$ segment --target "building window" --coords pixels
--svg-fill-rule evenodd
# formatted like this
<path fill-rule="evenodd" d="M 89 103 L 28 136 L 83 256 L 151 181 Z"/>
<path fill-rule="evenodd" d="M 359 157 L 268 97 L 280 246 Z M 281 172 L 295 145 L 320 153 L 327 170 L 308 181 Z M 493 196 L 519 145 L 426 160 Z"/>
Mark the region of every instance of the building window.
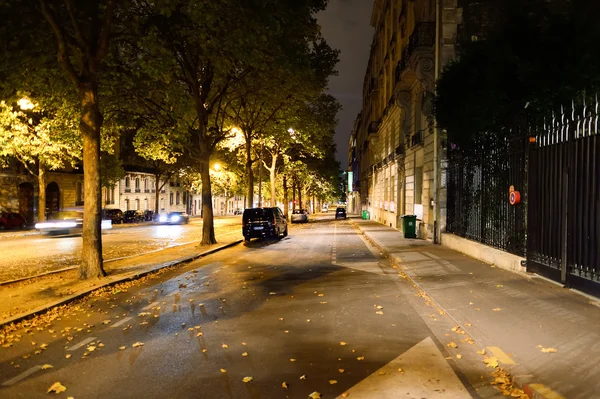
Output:
<path fill-rule="evenodd" d="M 184 192 L 183 195 L 183 203 L 186 204 L 187 204 L 188 200 L 187 192 Z"/>
<path fill-rule="evenodd" d="M 144 190 L 145 192 L 149 192 L 149 187 L 148 180 L 146 177 L 144 180 Z"/>
<path fill-rule="evenodd" d="M 141 179 L 137 178 L 135 180 L 135 192 L 140 192 L 140 180 Z"/>
<path fill-rule="evenodd" d="M 135 201 L 135 210 L 140 210 L 140 201 L 141 200 L 137 199 Z"/>
<path fill-rule="evenodd" d="M 108 204 L 114 204 L 114 187 L 112 188 L 106 188 L 105 191 L 105 203 Z"/>
<path fill-rule="evenodd" d="M 170 205 L 173 205 L 174 203 L 174 195 L 172 191 L 170 194 Z"/>
<path fill-rule="evenodd" d="M 125 179 L 125 191 L 126 193 L 131 191 L 130 184 L 130 179 L 131 178 L 127 177 Z"/>
<path fill-rule="evenodd" d="M 126 210 L 130 210 L 130 204 L 129 199 L 126 199 L 125 202 L 125 208 Z"/>
<path fill-rule="evenodd" d="M 144 210 L 148 210 L 149 208 L 149 206 L 148 199 L 144 199 Z"/>
<path fill-rule="evenodd" d="M 164 200 L 164 198 L 161 198 L 160 201 L 160 209 L 161 211 L 165 209 Z M 158 210 L 157 211 L 158 213 Z"/>
<path fill-rule="evenodd" d="M 414 185 L 415 189 L 414 196 L 414 204 L 422 204 L 422 192 L 423 172 L 423 168 L 421 167 L 417 167 L 419 168 L 415 168 Z"/>
<path fill-rule="evenodd" d="M 180 205 L 180 192 L 177 192 L 176 195 L 176 205 Z"/>
<path fill-rule="evenodd" d="M 76 183 L 76 206 L 80 206 L 84 204 L 83 195 L 83 182 L 79 181 L 77 182 Z"/>

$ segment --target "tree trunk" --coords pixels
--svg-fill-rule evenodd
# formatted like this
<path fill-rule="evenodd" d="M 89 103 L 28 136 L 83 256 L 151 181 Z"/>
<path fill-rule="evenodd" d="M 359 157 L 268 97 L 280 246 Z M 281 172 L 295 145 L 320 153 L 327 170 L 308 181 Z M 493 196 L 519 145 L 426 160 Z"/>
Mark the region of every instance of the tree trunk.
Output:
<path fill-rule="evenodd" d="M 296 208 L 296 177 L 292 178 L 292 210 L 293 212 Z"/>
<path fill-rule="evenodd" d="M 271 207 L 275 207 L 277 206 L 276 201 L 276 165 L 278 157 L 276 153 L 272 158 L 272 162 L 271 167 L 269 170 L 270 174 L 271 196 Z"/>
<path fill-rule="evenodd" d="M 259 180 L 258 185 L 259 183 L 258 190 L 258 207 L 262 207 L 262 183 L 263 159 L 262 161 L 263 155 L 263 148 L 261 143 L 260 155 L 259 160 Z"/>
<path fill-rule="evenodd" d="M 158 215 L 160 211 L 159 207 L 160 189 L 160 176 L 162 176 L 158 173 L 155 173 L 155 211 L 156 215 Z"/>
<path fill-rule="evenodd" d="M 287 175 L 284 174 L 283 179 L 283 193 L 284 211 L 285 218 L 288 219 L 289 209 L 288 188 L 287 185 Z"/>
<path fill-rule="evenodd" d="M 251 140 L 251 134 L 245 134 L 246 138 L 246 168 L 247 190 L 247 208 L 253 208 L 254 188 L 254 176 L 252 167 Z"/>
<path fill-rule="evenodd" d="M 82 262 L 79 269 L 79 279 L 86 279 L 102 277 L 106 275 L 103 268 L 101 230 L 101 191 L 100 168 L 100 135 L 103 118 L 99 109 L 97 87 L 95 81 L 80 85 L 80 91 L 82 106 L 82 114 L 79 127 L 83 137 L 84 196 L 84 200 Z"/>
<path fill-rule="evenodd" d="M 303 207 L 302 198 L 302 185 L 299 181 L 298 184 L 298 200 L 299 208 L 301 209 L 305 208 Z"/>
<path fill-rule="evenodd" d="M 212 202 L 212 197 L 210 175 L 209 166 L 208 168 L 208 161 L 201 169 L 202 203 L 203 231 L 201 245 L 208 245 L 217 243 L 215 236 L 214 229 L 213 209 Z"/>
<path fill-rule="evenodd" d="M 46 220 L 45 210 L 46 208 L 46 169 L 44 164 L 40 160 L 39 164 L 38 179 L 38 222 L 42 222 Z"/>

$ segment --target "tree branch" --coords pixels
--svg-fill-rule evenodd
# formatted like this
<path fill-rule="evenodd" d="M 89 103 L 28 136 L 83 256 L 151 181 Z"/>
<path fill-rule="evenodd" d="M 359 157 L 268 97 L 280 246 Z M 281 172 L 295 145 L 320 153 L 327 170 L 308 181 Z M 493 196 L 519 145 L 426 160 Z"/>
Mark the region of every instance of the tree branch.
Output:
<path fill-rule="evenodd" d="M 107 0 L 107 3 L 103 22 L 100 33 L 100 37 L 98 46 L 96 54 L 94 59 L 96 63 L 99 63 L 106 55 L 108 51 L 110 34 L 110 28 L 112 21 L 113 16 L 114 0 Z"/>

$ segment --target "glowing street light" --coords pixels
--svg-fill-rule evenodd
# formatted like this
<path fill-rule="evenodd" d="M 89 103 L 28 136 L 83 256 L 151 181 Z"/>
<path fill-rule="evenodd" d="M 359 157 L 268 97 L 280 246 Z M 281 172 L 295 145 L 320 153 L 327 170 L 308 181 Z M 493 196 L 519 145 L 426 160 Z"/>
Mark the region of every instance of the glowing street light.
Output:
<path fill-rule="evenodd" d="M 21 110 L 30 110 L 34 108 L 35 106 L 35 104 L 31 102 L 30 98 L 24 97 L 20 99 L 19 99 L 17 103 L 19 106 Z"/>
<path fill-rule="evenodd" d="M 220 163 L 215 163 L 213 166 L 214 170 L 216 171 L 220 171 L 221 167 Z"/>

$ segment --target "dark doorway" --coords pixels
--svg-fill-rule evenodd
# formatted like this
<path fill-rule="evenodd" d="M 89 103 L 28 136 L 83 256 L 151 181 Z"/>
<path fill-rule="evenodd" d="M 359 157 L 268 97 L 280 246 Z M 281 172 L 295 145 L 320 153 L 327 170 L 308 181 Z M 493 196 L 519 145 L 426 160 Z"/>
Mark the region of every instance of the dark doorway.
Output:
<path fill-rule="evenodd" d="M 46 216 L 51 215 L 59 210 L 59 204 L 60 192 L 58 184 L 54 182 L 47 185 L 46 192 Z"/>
<path fill-rule="evenodd" d="M 30 183 L 26 182 L 19 185 L 19 212 L 26 220 L 28 224 L 32 224 L 34 220 L 34 186 Z"/>

